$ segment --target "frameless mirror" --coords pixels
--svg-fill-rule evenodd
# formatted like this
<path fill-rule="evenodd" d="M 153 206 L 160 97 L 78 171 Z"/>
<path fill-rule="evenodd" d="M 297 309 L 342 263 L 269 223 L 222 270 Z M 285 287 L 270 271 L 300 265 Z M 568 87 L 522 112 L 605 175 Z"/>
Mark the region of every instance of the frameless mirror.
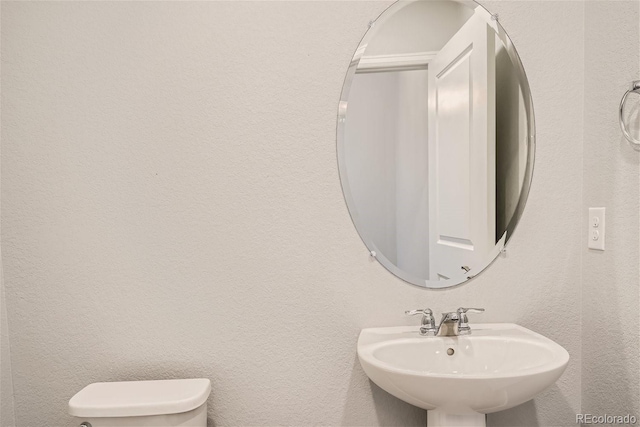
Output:
<path fill-rule="evenodd" d="M 534 129 L 533 110 L 528 83 L 516 50 L 495 16 L 473 1 L 438 0 L 397 1 L 372 23 L 357 49 L 346 76 L 338 113 L 338 159 L 341 182 L 349 212 L 363 241 L 379 262 L 391 272 L 409 283 L 430 288 L 441 288 L 461 284 L 481 272 L 499 255 L 511 237 L 524 208 L 531 181 L 534 152 Z"/>

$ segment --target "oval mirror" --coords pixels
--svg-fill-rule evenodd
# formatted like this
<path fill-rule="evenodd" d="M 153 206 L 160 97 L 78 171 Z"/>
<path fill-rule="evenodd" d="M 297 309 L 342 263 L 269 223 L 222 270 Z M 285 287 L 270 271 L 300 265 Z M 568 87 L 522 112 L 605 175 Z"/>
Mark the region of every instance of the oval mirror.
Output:
<path fill-rule="evenodd" d="M 392 273 L 411 284 L 432 288 L 450 287 L 465 282 L 484 270 L 505 248 L 522 214 L 530 186 L 534 159 L 534 118 L 529 86 L 520 60 L 512 43 L 495 16 L 475 2 L 450 0 L 434 1 L 417 0 L 396 2 L 373 22 L 358 47 L 348 70 L 339 106 L 337 147 L 340 177 L 347 205 L 356 228 L 365 244 L 378 261 Z"/>

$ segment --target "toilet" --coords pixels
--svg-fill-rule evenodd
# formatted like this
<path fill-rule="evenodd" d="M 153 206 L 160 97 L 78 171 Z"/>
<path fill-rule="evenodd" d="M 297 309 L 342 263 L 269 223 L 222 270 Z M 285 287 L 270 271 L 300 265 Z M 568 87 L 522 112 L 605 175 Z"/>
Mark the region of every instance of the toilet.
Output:
<path fill-rule="evenodd" d="M 90 384 L 76 394 L 70 399 L 68 407 L 69 414 L 78 418 L 78 426 L 88 427 L 207 427 L 207 402 L 211 389 L 210 379 L 194 379 L 115 382 L 102 382 Z"/>

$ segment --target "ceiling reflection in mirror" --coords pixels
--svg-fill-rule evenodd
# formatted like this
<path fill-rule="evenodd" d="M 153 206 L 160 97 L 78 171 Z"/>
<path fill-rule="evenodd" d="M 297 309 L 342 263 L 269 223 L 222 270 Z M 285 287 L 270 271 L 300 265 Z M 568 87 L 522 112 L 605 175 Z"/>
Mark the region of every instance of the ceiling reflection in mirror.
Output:
<path fill-rule="evenodd" d="M 522 65 L 514 47 L 497 18 L 475 2 L 450 0 L 436 1 L 398 1 L 372 23 L 356 52 L 347 73 L 338 114 L 338 158 L 341 182 L 350 214 L 363 241 L 379 262 L 395 275 L 412 284 L 432 288 L 453 286 L 465 282 L 485 269 L 501 252 L 510 238 L 523 211 L 530 185 L 533 165 L 534 137 L 533 109 L 528 84 Z"/>

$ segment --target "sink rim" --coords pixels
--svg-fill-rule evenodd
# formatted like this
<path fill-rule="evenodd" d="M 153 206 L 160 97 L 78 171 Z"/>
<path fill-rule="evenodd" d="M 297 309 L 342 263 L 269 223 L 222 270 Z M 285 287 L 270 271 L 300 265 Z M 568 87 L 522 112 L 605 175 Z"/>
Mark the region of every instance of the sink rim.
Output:
<path fill-rule="evenodd" d="M 564 368 L 570 360 L 570 356 L 566 349 L 554 341 L 546 337 L 514 323 L 494 323 L 492 324 L 476 324 L 472 326 L 475 335 L 456 337 L 424 337 L 419 335 L 418 327 L 412 326 L 373 328 L 367 328 L 362 330 L 359 336 L 357 347 L 357 354 L 361 361 L 388 372 L 426 378 L 460 380 L 479 380 L 483 381 L 533 376 Z M 448 343 L 460 345 L 461 342 L 488 339 L 504 339 L 521 342 L 544 347 L 551 351 L 551 360 L 538 366 L 505 373 L 488 373 L 478 374 L 425 372 L 413 369 L 399 368 L 374 356 L 376 350 L 401 343 L 412 343 L 424 340 L 441 340 L 445 345 Z M 371 342 L 364 342 L 368 334 L 392 335 L 388 338 L 384 338 Z M 518 332 L 514 334 L 509 334 L 509 330 Z"/>

